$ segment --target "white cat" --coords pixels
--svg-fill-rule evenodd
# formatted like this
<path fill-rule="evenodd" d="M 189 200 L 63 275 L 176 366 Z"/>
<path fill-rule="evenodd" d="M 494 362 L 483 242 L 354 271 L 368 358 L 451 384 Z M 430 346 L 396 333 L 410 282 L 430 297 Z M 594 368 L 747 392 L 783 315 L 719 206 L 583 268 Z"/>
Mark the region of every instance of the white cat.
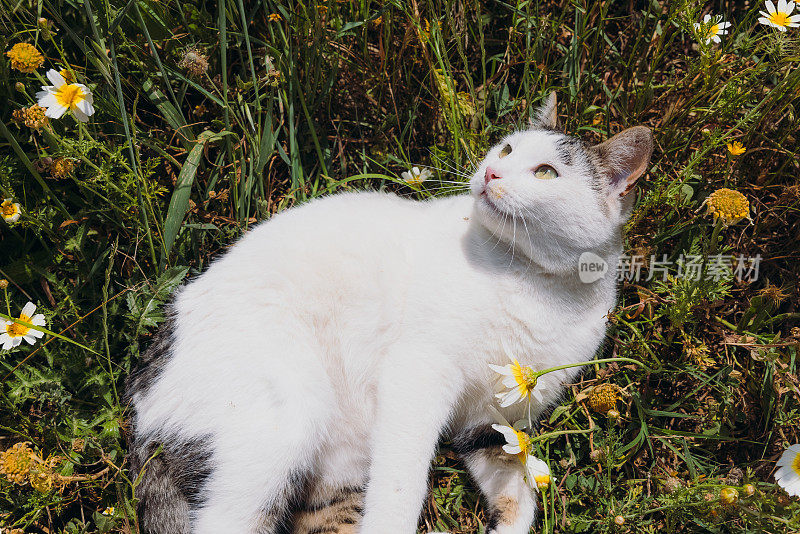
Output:
<path fill-rule="evenodd" d="M 130 377 L 128 392 L 133 406 L 132 468 L 141 478 L 136 491 L 144 532 L 154 534 L 415 533 L 426 492 L 429 466 L 441 435 L 450 438 L 485 496 L 491 517 L 487 531 L 498 534 L 528 533 L 537 506 L 518 460 L 502 452 L 503 436 L 491 429 L 494 375 L 487 364 L 509 364 L 511 356 L 536 369 L 590 360 L 603 341 L 607 313 L 614 307 L 616 292 L 613 273 L 591 284 L 579 281 L 578 256 L 589 250 L 615 267 L 621 250 L 621 228 L 628 214 L 624 196 L 647 168 L 653 140 L 647 127 L 634 127 L 593 148 L 556 131 L 555 95 L 551 95 L 533 129 L 511 134 L 490 150 L 470 181 L 471 194 L 417 203 L 379 192 L 334 195 L 287 211 L 254 228 L 203 274 L 176 292 L 168 322 L 144 358 L 144 366 Z M 579 372 L 572 368 L 542 376 L 546 401 L 535 406 L 536 416 L 562 395 L 563 385 Z M 521 419 L 522 405 L 502 409 L 508 420 Z"/>

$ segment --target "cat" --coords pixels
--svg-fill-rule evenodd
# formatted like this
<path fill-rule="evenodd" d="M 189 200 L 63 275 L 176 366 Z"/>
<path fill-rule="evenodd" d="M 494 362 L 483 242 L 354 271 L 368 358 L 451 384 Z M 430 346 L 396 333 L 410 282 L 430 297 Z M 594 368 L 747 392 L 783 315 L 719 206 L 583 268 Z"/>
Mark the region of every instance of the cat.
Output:
<path fill-rule="evenodd" d="M 149 534 L 415 533 L 427 489 L 429 467 L 440 437 L 450 439 L 486 499 L 489 516 L 487 533 L 526 534 L 535 520 L 536 499 L 524 478 L 520 461 L 502 451 L 503 436 L 491 428 L 494 376 L 488 364 L 508 364 L 512 357 L 536 369 L 591 360 L 604 339 L 607 313 L 616 305 L 615 275 L 584 284 L 578 277 L 578 257 L 589 251 L 615 267 L 622 250 L 621 232 L 630 210 L 633 184 L 646 171 L 653 145 L 650 129 L 637 125 L 594 147 L 558 131 L 554 92 L 537 112 L 534 126 L 507 136 L 489 151 L 469 181 L 470 194 L 419 202 L 377 192 L 339 193 L 286 211 L 255 227 L 199 276 L 176 291 L 166 321 L 127 384 L 132 424 L 130 457 L 142 531 Z M 564 385 L 580 372 L 574 367 L 540 377 L 544 400 L 534 405 L 534 418 L 563 395 Z M 524 406 L 519 404 L 500 410 L 509 421 L 521 419 Z"/>

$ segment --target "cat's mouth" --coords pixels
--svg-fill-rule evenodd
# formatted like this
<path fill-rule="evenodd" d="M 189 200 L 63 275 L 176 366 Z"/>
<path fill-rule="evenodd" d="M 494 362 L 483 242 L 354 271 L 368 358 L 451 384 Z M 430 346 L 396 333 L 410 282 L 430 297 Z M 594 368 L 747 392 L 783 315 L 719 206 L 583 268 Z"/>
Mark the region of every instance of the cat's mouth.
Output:
<path fill-rule="evenodd" d="M 479 200 L 487 207 L 489 212 L 493 213 L 495 215 L 504 217 L 508 215 L 505 211 L 500 208 L 496 203 L 488 194 L 486 190 L 485 190 L 480 193 Z"/>

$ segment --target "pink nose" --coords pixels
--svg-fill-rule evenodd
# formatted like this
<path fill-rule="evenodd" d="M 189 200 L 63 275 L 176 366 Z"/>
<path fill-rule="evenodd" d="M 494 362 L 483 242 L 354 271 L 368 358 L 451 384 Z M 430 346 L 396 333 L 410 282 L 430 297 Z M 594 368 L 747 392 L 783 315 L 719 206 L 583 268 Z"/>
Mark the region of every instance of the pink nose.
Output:
<path fill-rule="evenodd" d="M 492 180 L 500 179 L 501 175 L 491 167 L 487 167 L 485 173 L 485 184 L 487 184 Z"/>

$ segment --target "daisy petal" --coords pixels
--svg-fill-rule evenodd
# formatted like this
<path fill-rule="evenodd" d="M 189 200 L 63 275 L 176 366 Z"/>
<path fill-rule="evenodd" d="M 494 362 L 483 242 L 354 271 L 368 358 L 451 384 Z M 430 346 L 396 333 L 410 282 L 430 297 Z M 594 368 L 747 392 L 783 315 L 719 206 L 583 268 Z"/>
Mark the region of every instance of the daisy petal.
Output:
<path fill-rule="evenodd" d="M 36 305 L 32 302 L 28 302 L 24 307 L 22 311 L 22 315 L 23 314 L 30 318 L 34 315 L 36 309 Z"/>
<path fill-rule="evenodd" d="M 52 84 L 53 83 L 54 88 L 57 88 L 65 84 L 66 82 L 62 75 L 58 71 L 51 69 L 45 74 Z"/>

